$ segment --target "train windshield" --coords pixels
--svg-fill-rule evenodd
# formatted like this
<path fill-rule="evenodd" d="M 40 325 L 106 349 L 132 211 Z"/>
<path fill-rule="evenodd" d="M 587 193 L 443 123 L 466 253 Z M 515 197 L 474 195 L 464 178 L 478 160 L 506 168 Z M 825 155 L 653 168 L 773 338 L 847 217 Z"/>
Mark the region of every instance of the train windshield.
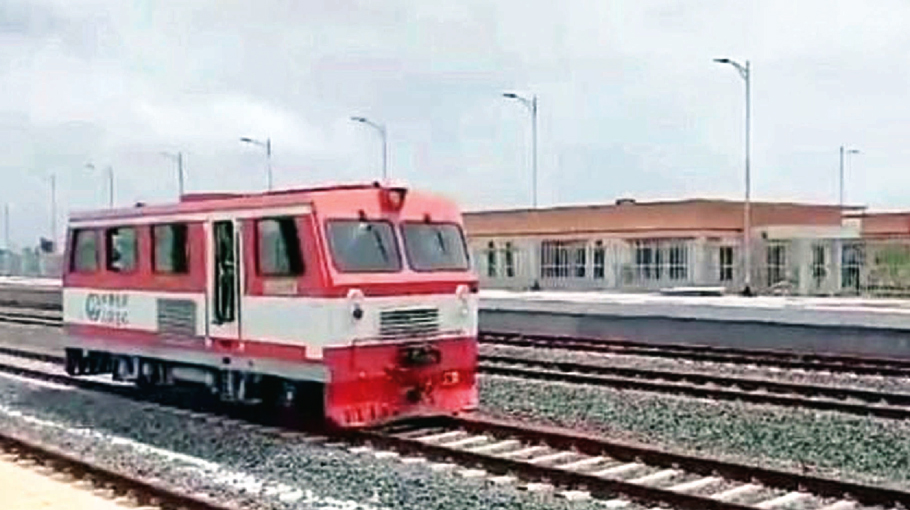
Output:
<path fill-rule="evenodd" d="M 459 226 L 455 224 L 441 223 L 405 223 L 402 228 L 405 248 L 410 266 L 417 271 L 462 271 L 467 270 L 469 266 L 463 234 Z"/>
<path fill-rule="evenodd" d="M 349 220 L 328 220 L 328 226 L 329 242 L 332 255 L 339 270 L 343 272 L 395 272 L 401 270 L 401 261 L 394 229 L 391 224 L 385 221 Z"/>

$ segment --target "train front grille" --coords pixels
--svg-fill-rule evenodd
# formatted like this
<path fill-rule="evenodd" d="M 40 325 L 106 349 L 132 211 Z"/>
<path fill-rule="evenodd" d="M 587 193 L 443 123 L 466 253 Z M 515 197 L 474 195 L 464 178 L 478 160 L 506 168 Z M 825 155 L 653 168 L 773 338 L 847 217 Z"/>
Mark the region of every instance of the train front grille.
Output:
<path fill-rule="evenodd" d="M 380 311 L 380 331 L 379 336 L 383 339 L 399 339 L 403 338 L 432 336 L 439 332 L 439 310 L 435 308 L 417 308 L 413 309 Z"/>

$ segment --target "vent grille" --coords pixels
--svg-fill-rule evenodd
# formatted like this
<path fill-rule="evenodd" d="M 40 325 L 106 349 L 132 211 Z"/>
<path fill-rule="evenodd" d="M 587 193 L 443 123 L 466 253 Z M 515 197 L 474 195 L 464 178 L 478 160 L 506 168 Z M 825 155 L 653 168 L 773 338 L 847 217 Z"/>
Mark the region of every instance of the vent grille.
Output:
<path fill-rule="evenodd" d="M 420 309 L 392 310 L 380 312 L 380 337 L 384 339 L 402 338 L 416 336 L 430 336 L 439 332 L 439 311 L 435 308 L 422 308 Z"/>
<path fill-rule="evenodd" d="M 166 336 L 187 337 L 192 337 L 196 336 L 196 303 L 191 300 L 165 299 L 157 299 L 157 324 L 159 334 Z"/>

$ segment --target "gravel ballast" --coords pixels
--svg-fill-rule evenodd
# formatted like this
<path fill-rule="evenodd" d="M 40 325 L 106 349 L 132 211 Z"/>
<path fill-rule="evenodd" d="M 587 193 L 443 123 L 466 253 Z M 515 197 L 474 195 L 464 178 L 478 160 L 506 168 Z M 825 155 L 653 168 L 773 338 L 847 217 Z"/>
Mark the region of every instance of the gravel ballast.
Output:
<path fill-rule="evenodd" d="M 268 434 L 237 422 L 199 419 L 114 396 L 74 390 L 60 390 L 0 377 L 0 431 L 57 448 L 116 470 L 156 478 L 190 493 L 207 493 L 219 500 L 244 502 L 248 508 L 401 509 L 409 508 L 458 510 L 495 509 L 566 509 L 585 510 L 599 507 L 597 501 L 569 502 L 552 493 L 531 494 L 511 485 L 496 486 L 481 479 L 464 479 L 451 472 L 434 473 L 421 464 L 407 465 L 393 459 L 377 459 L 369 455 L 350 453 L 345 446 L 332 446 Z"/>
<path fill-rule="evenodd" d="M 624 391 L 481 375 L 481 409 L 492 414 L 585 429 L 685 453 L 691 452 L 755 464 L 799 470 L 808 465 L 810 472 L 906 488 L 910 486 L 910 424 L 890 420 L 731 402 L 717 402 L 635 391 Z M 409 508 L 419 501 L 426 508 L 562 508 L 585 508 L 585 503 L 567 503 L 551 496 L 530 495 L 509 487 L 494 487 L 448 474 L 430 474 L 423 468 L 351 454 L 342 449 L 297 444 L 230 425 L 219 429 L 211 424 L 161 411 L 147 411 L 143 405 L 110 396 L 36 388 L 0 378 L 0 402 L 5 408 L 76 427 L 87 428 L 215 463 L 221 469 L 236 470 L 236 477 L 253 476 L 310 491 L 313 497 L 331 497 L 372 504 L 374 487 L 382 507 Z M 782 371 L 764 368 L 644 357 L 591 355 L 560 350 L 505 348 L 482 345 L 480 352 L 648 368 L 699 371 L 895 391 L 905 391 L 910 385 L 905 379 L 863 377 Z M 189 475 L 130 446 L 31 425 L 5 413 L 0 413 L 0 427 L 71 445 L 76 451 L 95 452 L 106 461 L 127 463 L 137 470 L 217 492 L 226 492 L 225 483 L 211 485 L 211 475 L 194 468 Z M 61 349 L 61 332 L 37 327 L 0 326 L 0 343 L 54 352 Z M 302 508 L 303 497 L 291 506 Z"/>
<path fill-rule="evenodd" d="M 730 402 L 719 402 L 629 390 L 625 391 L 552 382 L 533 381 L 501 376 L 480 376 L 481 410 L 494 415 L 581 429 L 682 453 L 691 453 L 745 463 L 792 470 L 903 488 L 910 486 L 910 423 L 884 419 L 859 417 L 835 413 Z"/>
<path fill-rule="evenodd" d="M 910 394 L 910 377 L 890 377 L 784 369 L 772 367 L 641 356 L 583 352 L 554 348 L 533 348 L 480 344 L 479 354 L 498 356 L 507 356 L 533 360 L 571 362 L 609 367 L 623 367 L 667 371 L 686 372 L 747 378 L 764 379 L 797 384 L 808 384 Z"/>

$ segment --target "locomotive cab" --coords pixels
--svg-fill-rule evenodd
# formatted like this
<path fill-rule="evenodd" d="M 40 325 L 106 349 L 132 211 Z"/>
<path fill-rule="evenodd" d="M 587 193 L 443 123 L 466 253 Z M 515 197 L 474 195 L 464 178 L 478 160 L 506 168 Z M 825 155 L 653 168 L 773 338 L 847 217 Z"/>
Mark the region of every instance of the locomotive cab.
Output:
<path fill-rule="evenodd" d="M 331 283 L 343 291 L 349 304 L 348 313 L 339 323 L 353 336 L 351 349 L 327 350 L 324 354 L 337 382 L 326 393 L 327 410 L 334 421 L 350 424 L 380 421 L 401 416 L 432 413 L 443 409 L 456 412 L 475 408 L 477 401 L 475 386 L 477 317 L 477 281 L 471 271 L 459 212 L 418 193 L 410 194 L 400 187 L 379 190 L 377 203 L 359 203 L 354 217 L 324 206 L 320 211 L 326 239 Z"/>

